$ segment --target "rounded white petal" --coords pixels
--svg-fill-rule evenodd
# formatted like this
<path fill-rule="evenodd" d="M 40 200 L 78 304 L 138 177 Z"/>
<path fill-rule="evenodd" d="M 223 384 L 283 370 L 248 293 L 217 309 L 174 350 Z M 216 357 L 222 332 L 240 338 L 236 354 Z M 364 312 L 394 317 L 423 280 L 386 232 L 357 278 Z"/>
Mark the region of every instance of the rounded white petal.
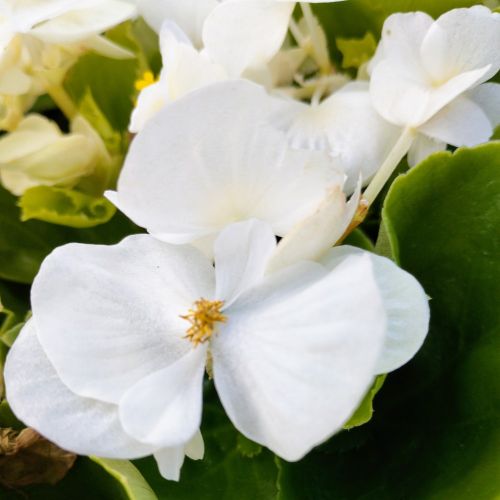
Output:
<path fill-rule="evenodd" d="M 137 99 L 137 103 L 131 115 L 131 119 L 129 127 L 130 132 L 136 133 L 143 129 L 147 122 L 161 110 L 169 100 L 168 87 L 163 80 L 150 85 L 142 90 L 139 94 Z"/>
<path fill-rule="evenodd" d="M 383 26 L 381 43 L 382 53 L 378 55 L 379 61 L 387 58 L 397 62 L 408 74 L 415 73 L 416 77 L 423 76 L 424 70 L 422 66 L 420 51 L 421 44 L 434 22 L 432 17 L 422 12 L 412 12 L 408 13 L 400 13 L 394 14 L 388 17 Z M 372 63 L 372 68 L 376 65 Z"/>
<path fill-rule="evenodd" d="M 286 460 L 295 461 L 339 430 L 356 409 L 373 380 L 376 365 L 383 345 L 386 320 L 381 297 L 372 272 L 370 257 L 353 257 L 331 272 L 322 266 L 310 262 L 297 265 L 269 276 L 268 281 L 244 295 L 227 311 L 228 320 L 213 341 L 214 376 L 215 384 L 223 405 L 234 424 L 247 437 L 266 446 Z"/>
<path fill-rule="evenodd" d="M 126 432 L 142 442 L 158 447 L 173 447 L 182 445 L 190 440 L 201 425 L 203 379 L 205 368 L 207 349 L 206 344 L 195 346 L 185 339 L 189 346 L 188 352 L 174 363 L 142 379 L 127 391 L 122 398 L 119 405 L 120 420 Z M 190 325 L 184 319 L 185 325 Z"/>
<path fill-rule="evenodd" d="M 214 292 L 213 271 L 210 261 L 193 248 L 169 246 L 146 235 L 130 236 L 115 246 L 70 244 L 56 249 L 44 262 L 32 288 L 32 305 L 40 341 L 65 384 L 80 395 L 116 403 L 129 388 L 144 377 L 173 363 L 190 350 L 191 344 L 185 339 L 186 321 L 180 318 L 199 297 L 211 298 Z"/>
<path fill-rule="evenodd" d="M 160 239 L 173 243 L 192 242 L 217 233 L 230 223 L 251 218 L 261 219 L 271 224 L 276 234 L 281 235 L 316 208 L 330 185 L 338 179 L 329 159 L 303 151 L 290 150 L 285 134 L 271 128 L 267 123 L 269 114 L 275 114 L 287 104 L 280 99 L 271 98 L 261 87 L 245 81 L 219 83 L 195 92 L 161 110 L 137 136 L 132 144 L 118 183 L 118 206 L 132 219 Z M 238 110 L 236 124 L 234 110 Z"/>
<path fill-rule="evenodd" d="M 102 1 L 86 8 L 84 5 L 37 26 L 30 31 L 30 34 L 48 43 L 60 44 L 73 43 L 77 43 L 101 33 L 114 26 L 134 16 L 136 11 L 135 6 L 130 3 L 118 0 L 102 0 Z"/>
<path fill-rule="evenodd" d="M 372 261 L 375 279 L 381 293 L 387 316 L 387 332 L 383 350 L 376 366 L 376 374 L 382 374 L 390 372 L 400 367 L 412 359 L 422 346 L 428 332 L 430 314 L 427 296 L 418 281 L 410 274 L 400 268 L 390 260 L 350 246 L 341 246 L 331 250 L 321 262 L 329 269 L 334 269 L 353 255 L 369 255 Z"/>
<path fill-rule="evenodd" d="M 493 128 L 500 124 L 500 84 L 496 83 L 486 83 L 481 85 L 480 85 L 468 93 L 467 97 L 479 105 L 490 121 Z"/>
<path fill-rule="evenodd" d="M 245 70 L 260 67 L 269 62 L 279 50 L 285 38 L 288 28 L 289 21 L 294 7 L 294 2 L 280 2 L 269 0 L 250 1 L 244 0 L 234 0 L 220 3 L 206 19 L 203 29 L 203 42 L 212 59 L 225 67 L 231 77 L 235 78 L 241 76 Z"/>
<path fill-rule="evenodd" d="M 459 147 L 460 146 L 467 146 L 471 147 L 484 142 L 487 142 L 493 133 L 493 128 L 488 117 L 481 107 L 472 100 L 464 96 L 460 96 L 443 109 L 419 129 L 420 132 L 436 140 Z"/>
<path fill-rule="evenodd" d="M 117 406 L 78 396 L 69 390 L 62 382 L 44 352 L 38 340 L 34 322 L 30 320 L 23 329 L 10 351 L 7 358 L 4 373 L 9 403 L 13 411 L 22 422 L 33 428 L 42 435 L 62 448 L 83 455 L 94 455 L 110 458 L 125 459 L 138 458 L 152 453 L 156 450 L 148 445 L 139 443 L 125 433 L 119 421 Z"/>
<path fill-rule="evenodd" d="M 388 121 L 397 125 L 404 126 L 419 127 L 456 98 L 480 82 L 489 67 L 477 69 L 460 74 L 438 86 L 433 86 L 431 82 L 415 77 L 415 75 L 405 72 L 403 67 L 394 61 L 384 60 L 376 66 L 373 72 L 370 87 L 370 92 L 375 109 Z"/>
<path fill-rule="evenodd" d="M 214 248 L 216 277 L 216 298 L 225 301 L 224 308 L 229 307 L 243 292 L 259 282 L 263 277 L 269 260 L 276 247 L 276 239 L 270 226 L 266 223 L 254 220 L 232 224 L 222 231 L 215 242 Z"/>
<path fill-rule="evenodd" d="M 417 134 L 408 153 L 408 163 L 410 167 L 415 166 L 426 159 L 432 154 L 441 151 L 445 151 L 448 143 L 433 139 L 422 134 Z"/>
<path fill-rule="evenodd" d="M 204 21 L 208 15 L 218 4 L 218 0 L 138 0 L 139 11 L 149 25 L 159 33 L 163 22 L 167 20 L 175 22 L 189 37 L 195 46 L 201 47 L 202 43 L 202 30 Z"/>
<path fill-rule="evenodd" d="M 422 43 L 421 50 L 422 62 L 433 80 L 438 82 L 447 80 L 459 74 L 488 67 L 487 71 L 483 76 L 481 82 L 487 81 L 500 70 L 500 14 L 491 12 L 486 6 L 475 6 L 467 9 L 454 9 L 442 15 L 431 27 Z"/>

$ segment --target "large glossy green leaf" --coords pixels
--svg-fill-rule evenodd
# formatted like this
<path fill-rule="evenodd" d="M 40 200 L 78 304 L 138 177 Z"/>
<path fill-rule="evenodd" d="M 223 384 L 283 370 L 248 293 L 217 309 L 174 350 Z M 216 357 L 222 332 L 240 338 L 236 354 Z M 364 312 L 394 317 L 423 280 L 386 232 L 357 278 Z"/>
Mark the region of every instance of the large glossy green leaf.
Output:
<path fill-rule="evenodd" d="M 121 214 L 116 214 L 111 221 L 94 228 L 84 229 L 77 229 L 62 227 L 38 221 L 31 221 L 21 222 L 21 213 L 16 204 L 18 200 L 0 186 L 0 278 L 21 283 L 30 283 L 36 274 L 43 259 L 56 247 L 71 242 L 111 244 L 119 241 L 129 234 L 140 232 L 138 228 Z"/>
<path fill-rule="evenodd" d="M 198 461 L 186 460 L 182 470 L 181 481 L 177 483 L 163 479 L 159 474 L 155 462 L 152 458 L 137 461 L 136 464 L 161 500 L 190 500 L 194 499 L 207 500 L 251 500 L 276 498 L 278 469 L 275 463 L 273 454 L 246 440 L 238 434 L 226 416 L 211 388 L 206 395 L 202 432 L 205 442 L 206 451 L 204 460 Z"/>
<path fill-rule="evenodd" d="M 376 400 L 374 417 L 368 425 L 342 433 L 298 464 L 282 464 L 280 499 L 397 500 L 409 498 L 417 500 L 491 500 L 500 497 L 500 379 L 497 374 L 500 363 L 500 209 L 500 143 L 492 143 L 472 149 L 436 155 L 396 180 L 386 199 L 383 214 L 389 239 L 402 266 L 418 278 L 431 298 L 432 315 L 430 332 L 424 347 L 412 362 L 388 377 Z"/>

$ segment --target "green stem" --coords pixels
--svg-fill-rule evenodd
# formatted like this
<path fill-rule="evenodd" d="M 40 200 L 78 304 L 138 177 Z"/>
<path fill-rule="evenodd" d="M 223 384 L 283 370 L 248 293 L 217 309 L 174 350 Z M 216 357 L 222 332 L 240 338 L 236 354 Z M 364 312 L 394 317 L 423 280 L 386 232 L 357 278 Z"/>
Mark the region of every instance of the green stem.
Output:
<path fill-rule="evenodd" d="M 62 86 L 51 85 L 47 85 L 46 90 L 49 95 L 55 103 L 61 110 L 70 121 L 78 114 L 78 110 L 70 97 Z"/>
<path fill-rule="evenodd" d="M 327 51 L 326 51 L 317 28 L 317 23 L 311 7 L 308 3 L 301 2 L 300 4 L 306 24 L 307 24 L 311 37 L 312 46 L 314 57 L 322 73 L 327 74 L 332 71 L 332 66 Z"/>
<path fill-rule="evenodd" d="M 364 193 L 363 197 L 370 206 L 380 193 L 398 165 L 410 149 L 415 137 L 416 133 L 414 129 L 406 127 L 398 140 Z"/>

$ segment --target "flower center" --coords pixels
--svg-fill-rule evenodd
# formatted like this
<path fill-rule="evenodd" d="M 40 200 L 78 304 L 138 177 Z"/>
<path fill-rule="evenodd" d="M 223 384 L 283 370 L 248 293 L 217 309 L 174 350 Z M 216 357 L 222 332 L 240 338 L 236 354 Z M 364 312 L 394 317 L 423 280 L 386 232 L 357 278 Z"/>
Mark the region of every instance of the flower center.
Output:
<path fill-rule="evenodd" d="M 194 307 L 188 311 L 186 315 L 180 317 L 190 322 L 191 326 L 187 331 L 185 338 L 189 339 L 196 346 L 209 340 L 214 333 L 217 323 L 226 323 L 227 318 L 221 311 L 224 301 L 211 301 L 204 299 L 200 299 L 194 303 Z"/>
<path fill-rule="evenodd" d="M 141 91 L 148 87 L 149 86 L 157 82 L 157 80 L 154 75 L 151 71 L 147 71 L 141 76 L 143 77 L 135 81 L 135 87 L 137 91 Z"/>

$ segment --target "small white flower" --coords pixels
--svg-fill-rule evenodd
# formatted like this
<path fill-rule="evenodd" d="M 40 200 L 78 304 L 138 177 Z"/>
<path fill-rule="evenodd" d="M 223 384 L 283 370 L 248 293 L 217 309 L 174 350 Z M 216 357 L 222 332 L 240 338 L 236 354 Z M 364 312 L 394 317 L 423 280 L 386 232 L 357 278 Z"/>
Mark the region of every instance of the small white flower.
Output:
<path fill-rule="evenodd" d="M 275 272 L 265 272 L 277 246 L 274 234 L 267 224 L 253 220 L 227 226 L 215 242 L 215 264 L 193 247 L 166 244 L 146 235 L 132 236 L 112 247 L 72 244 L 61 247 L 45 260 L 32 289 L 33 318 L 8 355 L 5 372 L 8 399 L 17 417 L 66 449 L 104 456 L 131 458 L 166 448 L 185 447 L 199 429 L 202 412 L 202 383 L 208 358 L 221 402 L 236 427 L 247 437 L 267 447 L 286 460 L 295 461 L 343 427 L 357 407 L 376 376 L 401 366 L 415 354 L 426 336 L 428 319 L 427 298 L 415 279 L 387 260 L 355 249 L 341 248 L 332 250 L 319 262 L 301 261 Z"/>
<path fill-rule="evenodd" d="M 118 182 L 117 195 L 111 195 L 112 201 L 128 216 L 155 236 L 169 243 L 180 244 L 208 240 L 210 246 L 218 232 L 230 223 L 254 217 L 270 223 L 276 235 L 283 236 L 297 223 L 315 211 L 330 189 L 343 184 L 344 175 L 335 168 L 331 159 L 326 153 L 291 149 L 286 134 L 269 125 L 267 116 L 278 114 L 281 109 L 288 109 L 288 104 L 280 99 L 271 99 L 263 88 L 246 81 L 219 83 L 195 92 L 165 108 L 151 120 L 133 141 Z"/>
<path fill-rule="evenodd" d="M 102 140 L 98 136 L 84 119 L 80 117 L 75 118 L 71 125 L 72 130 L 71 134 L 63 134 L 55 123 L 40 115 L 32 114 L 23 119 L 17 128 L 12 132 L 0 138 L 0 178 L 3 185 L 15 195 L 21 195 L 29 188 L 40 185 L 73 187 L 83 176 L 91 174 L 98 163 L 105 163 L 110 161 Z"/>
<path fill-rule="evenodd" d="M 158 81 L 148 85 L 140 92 L 135 109 L 131 115 L 130 132 L 139 132 L 150 119 L 167 104 L 196 89 L 215 82 L 227 79 L 227 73 L 223 67 L 210 61 L 206 53 L 198 51 L 180 29 L 170 21 L 165 21 L 160 32 L 160 44 L 162 57 L 164 65 Z"/>
<path fill-rule="evenodd" d="M 417 130 L 420 134 L 413 146 L 409 159 L 414 164 L 426 157 L 430 152 L 445 149 L 447 144 L 458 146 L 472 146 L 488 140 L 491 136 L 494 128 L 500 121 L 500 84 L 483 84 L 500 70 L 500 15 L 481 5 L 466 9 L 455 9 L 443 15 L 436 21 L 425 13 L 394 14 L 385 22 L 381 44 L 371 66 L 371 94 L 375 108 L 387 120 L 397 125 Z"/>

